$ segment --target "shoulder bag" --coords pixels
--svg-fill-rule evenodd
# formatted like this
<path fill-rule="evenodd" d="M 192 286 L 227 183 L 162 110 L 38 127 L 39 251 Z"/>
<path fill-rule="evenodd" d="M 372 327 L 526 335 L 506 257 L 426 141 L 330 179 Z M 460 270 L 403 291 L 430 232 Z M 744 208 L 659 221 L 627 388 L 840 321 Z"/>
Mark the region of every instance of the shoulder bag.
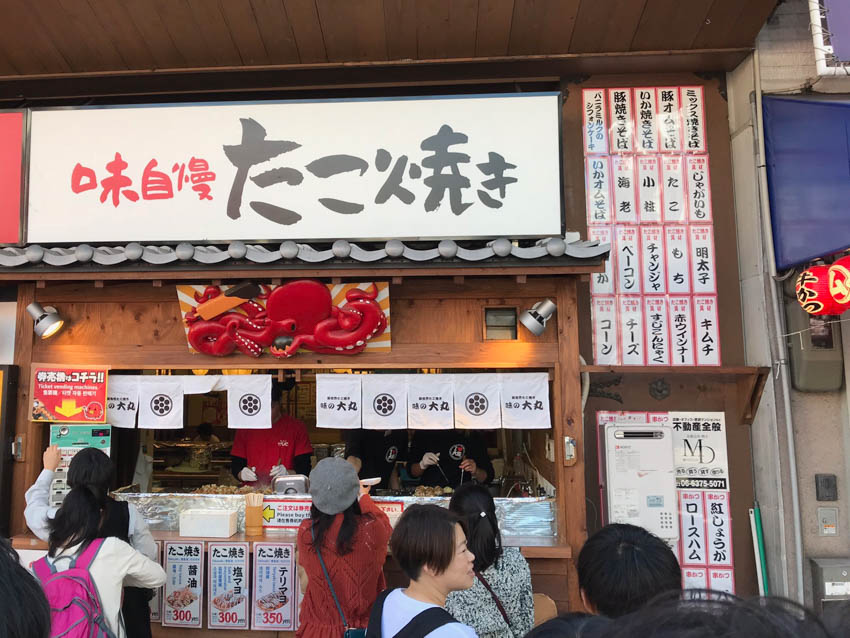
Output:
<path fill-rule="evenodd" d="M 315 541 L 315 534 L 311 523 L 311 537 L 326 581 L 328 585 L 337 609 L 342 621 L 344 629 L 343 638 L 366 638 L 366 628 L 350 628 L 345 617 L 331 581 L 319 548 Z"/>
<path fill-rule="evenodd" d="M 491 586 L 480 572 L 476 571 L 476 576 L 482 584 L 488 591 L 493 599 L 498 609 L 509 628 L 511 625 L 508 616 L 500 600 L 493 590 Z"/>

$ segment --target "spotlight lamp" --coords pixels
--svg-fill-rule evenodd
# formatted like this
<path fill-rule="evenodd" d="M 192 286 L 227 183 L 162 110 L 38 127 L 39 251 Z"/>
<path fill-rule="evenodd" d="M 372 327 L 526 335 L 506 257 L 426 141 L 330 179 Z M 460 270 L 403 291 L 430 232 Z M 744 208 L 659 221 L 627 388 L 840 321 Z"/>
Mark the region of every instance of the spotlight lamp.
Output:
<path fill-rule="evenodd" d="M 556 304 L 548 298 L 534 304 L 531 309 L 527 310 L 520 315 L 519 320 L 533 335 L 539 336 L 544 332 L 547 322 L 556 311 Z"/>
<path fill-rule="evenodd" d="M 34 321 L 34 331 L 41 339 L 46 339 L 57 333 L 64 326 L 64 321 L 60 316 L 55 308 L 50 306 L 46 307 L 42 307 L 39 303 L 33 302 L 27 306 L 26 310 Z"/>

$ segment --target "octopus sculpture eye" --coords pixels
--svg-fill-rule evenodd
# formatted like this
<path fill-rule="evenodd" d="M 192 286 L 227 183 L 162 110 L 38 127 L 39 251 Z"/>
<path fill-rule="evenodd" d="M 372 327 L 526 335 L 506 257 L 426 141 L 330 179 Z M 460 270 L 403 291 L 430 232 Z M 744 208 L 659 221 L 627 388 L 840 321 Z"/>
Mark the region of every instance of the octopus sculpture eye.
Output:
<path fill-rule="evenodd" d="M 296 324 L 293 322 L 291 325 L 290 330 L 291 332 L 295 332 L 296 330 Z"/>

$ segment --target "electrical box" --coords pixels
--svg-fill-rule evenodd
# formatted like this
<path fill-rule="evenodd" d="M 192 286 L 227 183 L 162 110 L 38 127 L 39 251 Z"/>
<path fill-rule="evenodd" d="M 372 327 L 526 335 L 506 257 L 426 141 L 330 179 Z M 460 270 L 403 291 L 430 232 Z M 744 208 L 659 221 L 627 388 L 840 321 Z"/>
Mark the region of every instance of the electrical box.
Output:
<path fill-rule="evenodd" d="M 657 424 L 629 424 L 614 423 L 605 425 L 605 462 L 607 483 L 608 523 L 626 523 L 641 526 L 665 540 L 674 541 L 679 538 L 678 509 L 675 480 L 674 450 L 671 426 Z"/>
<path fill-rule="evenodd" d="M 831 607 L 850 599 L 850 557 L 842 558 L 810 558 L 812 566 L 812 581 L 815 611 L 819 616 Z"/>
<path fill-rule="evenodd" d="M 815 474 L 816 492 L 816 499 L 819 501 L 838 501 L 837 488 L 837 479 L 835 474 Z"/>
<path fill-rule="evenodd" d="M 803 310 L 796 299 L 793 288 L 795 278 L 791 277 L 785 287 L 785 299 L 786 331 L 790 335 L 787 339 L 793 388 L 803 392 L 822 392 L 839 390 L 843 383 L 843 355 L 840 324 L 832 323 L 837 317 L 810 315 Z"/>

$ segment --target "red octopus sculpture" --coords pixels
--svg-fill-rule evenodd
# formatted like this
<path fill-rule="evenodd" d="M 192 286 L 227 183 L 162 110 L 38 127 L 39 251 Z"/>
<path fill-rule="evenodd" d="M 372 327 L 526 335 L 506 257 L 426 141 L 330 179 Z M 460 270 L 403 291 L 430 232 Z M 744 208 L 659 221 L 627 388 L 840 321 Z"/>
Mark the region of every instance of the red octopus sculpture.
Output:
<path fill-rule="evenodd" d="M 189 344 L 198 352 L 215 356 L 227 356 L 236 350 L 254 357 L 260 357 L 266 347 L 275 357 L 291 357 L 302 347 L 314 352 L 326 354 L 357 354 L 365 348 L 369 340 L 383 333 L 387 325 L 386 317 L 376 300 L 379 291 L 374 284 L 367 290 L 354 289 L 347 292 L 345 305 L 338 307 L 333 305 L 331 295 L 326 285 L 312 280 L 297 280 L 272 289 L 264 285 L 258 299 L 265 299 L 265 308 L 254 300 L 247 301 L 238 307 L 244 312 L 226 312 L 210 320 L 202 320 L 194 310 L 186 315 Z M 219 286 L 208 286 L 202 295 L 194 295 L 199 304 L 222 294 Z"/>

